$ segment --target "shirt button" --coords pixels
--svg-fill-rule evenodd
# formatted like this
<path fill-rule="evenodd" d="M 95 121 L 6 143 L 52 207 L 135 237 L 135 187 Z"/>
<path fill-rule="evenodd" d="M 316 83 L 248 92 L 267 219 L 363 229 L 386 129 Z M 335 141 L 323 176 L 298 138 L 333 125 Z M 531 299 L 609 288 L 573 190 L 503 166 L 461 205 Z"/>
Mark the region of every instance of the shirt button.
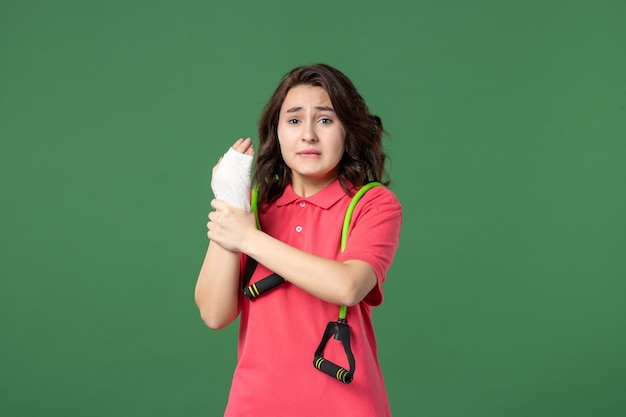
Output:
<path fill-rule="evenodd" d="M 306 203 L 304 201 L 299 203 L 300 207 L 305 207 Z"/>
<path fill-rule="evenodd" d="M 295 229 L 298 233 L 302 231 L 302 227 L 301 226 L 297 226 Z"/>

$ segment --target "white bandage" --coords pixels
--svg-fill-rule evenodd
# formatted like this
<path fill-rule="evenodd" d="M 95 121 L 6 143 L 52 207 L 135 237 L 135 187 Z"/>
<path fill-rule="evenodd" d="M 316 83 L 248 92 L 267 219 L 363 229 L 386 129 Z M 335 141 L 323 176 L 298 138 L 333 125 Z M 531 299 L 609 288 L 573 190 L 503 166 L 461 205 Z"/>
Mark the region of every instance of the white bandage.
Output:
<path fill-rule="evenodd" d="M 222 200 L 232 206 L 243 210 L 249 212 L 250 208 L 251 169 L 252 167 L 253 156 L 240 153 L 235 150 L 231 147 L 223 157 L 218 167 L 213 176 L 211 184 L 212 190 L 215 198 Z"/>

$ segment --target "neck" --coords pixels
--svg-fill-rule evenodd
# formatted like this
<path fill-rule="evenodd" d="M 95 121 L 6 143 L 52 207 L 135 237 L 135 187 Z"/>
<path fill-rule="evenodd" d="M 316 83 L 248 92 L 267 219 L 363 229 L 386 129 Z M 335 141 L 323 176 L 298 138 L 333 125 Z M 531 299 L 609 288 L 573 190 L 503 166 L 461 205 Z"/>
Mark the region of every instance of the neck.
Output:
<path fill-rule="evenodd" d="M 315 194 L 323 189 L 337 179 L 337 176 L 321 180 L 316 179 L 304 178 L 296 176 L 292 176 L 292 181 L 291 185 L 294 192 L 298 195 L 303 198 L 307 198 Z"/>

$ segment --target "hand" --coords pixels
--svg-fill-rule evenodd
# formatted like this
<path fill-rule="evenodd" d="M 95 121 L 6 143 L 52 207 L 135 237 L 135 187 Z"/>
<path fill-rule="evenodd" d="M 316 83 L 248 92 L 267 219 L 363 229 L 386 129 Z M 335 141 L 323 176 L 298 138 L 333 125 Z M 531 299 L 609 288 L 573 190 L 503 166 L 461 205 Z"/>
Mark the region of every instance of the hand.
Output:
<path fill-rule="evenodd" d="M 245 155 L 254 156 L 253 144 L 250 138 L 242 139 L 244 138 L 240 138 L 231 146 L 234 150 Z M 212 169 L 212 180 L 215 176 L 215 173 L 221 162 L 223 157 L 220 157 L 216 165 Z M 213 179 L 210 184 L 213 185 Z"/>
<path fill-rule="evenodd" d="M 211 187 L 215 198 L 223 201 L 236 208 L 246 211 L 250 211 L 251 172 L 253 161 L 253 149 L 251 139 L 240 139 L 233 144 L 219 161 L 213 170 L 211 182 Z"/>
<path fill-rule="evenodd" d="M 209 220 L 207 224 L 208 231 L 207 236 L 213 241 L 217 243 L 225 249 L 234 252 L 245 252 L 244 247 L 250 235 L 256 231 L 256 220 L 253 212 L 246 212 L 230 206 L 223 201 L 214 199 L 210 202 L 214 210 L 208 214 Z"/>

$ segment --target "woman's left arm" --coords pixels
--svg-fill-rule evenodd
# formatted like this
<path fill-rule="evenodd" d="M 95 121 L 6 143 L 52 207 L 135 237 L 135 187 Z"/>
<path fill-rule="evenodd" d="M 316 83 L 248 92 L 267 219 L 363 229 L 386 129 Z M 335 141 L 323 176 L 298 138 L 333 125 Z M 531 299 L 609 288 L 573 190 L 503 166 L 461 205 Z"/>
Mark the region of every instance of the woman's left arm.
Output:
<path fill-rule="evenodd" d="M 213 226 L 209 233 L 211 238 L 227 249 L 247 254 L 289 282 L 320 299 L 338 305 L 352 306 L 360 302 L 377 284 L 377 274 L 369 263 L 362 260 L 351 259 L 341 262 L 317 256 L 293 247 L 255 228 L 254 215 L 233 208 L 221 201 L 215 200 L 211 203 L 215 210 L 213 218 Z"/>

